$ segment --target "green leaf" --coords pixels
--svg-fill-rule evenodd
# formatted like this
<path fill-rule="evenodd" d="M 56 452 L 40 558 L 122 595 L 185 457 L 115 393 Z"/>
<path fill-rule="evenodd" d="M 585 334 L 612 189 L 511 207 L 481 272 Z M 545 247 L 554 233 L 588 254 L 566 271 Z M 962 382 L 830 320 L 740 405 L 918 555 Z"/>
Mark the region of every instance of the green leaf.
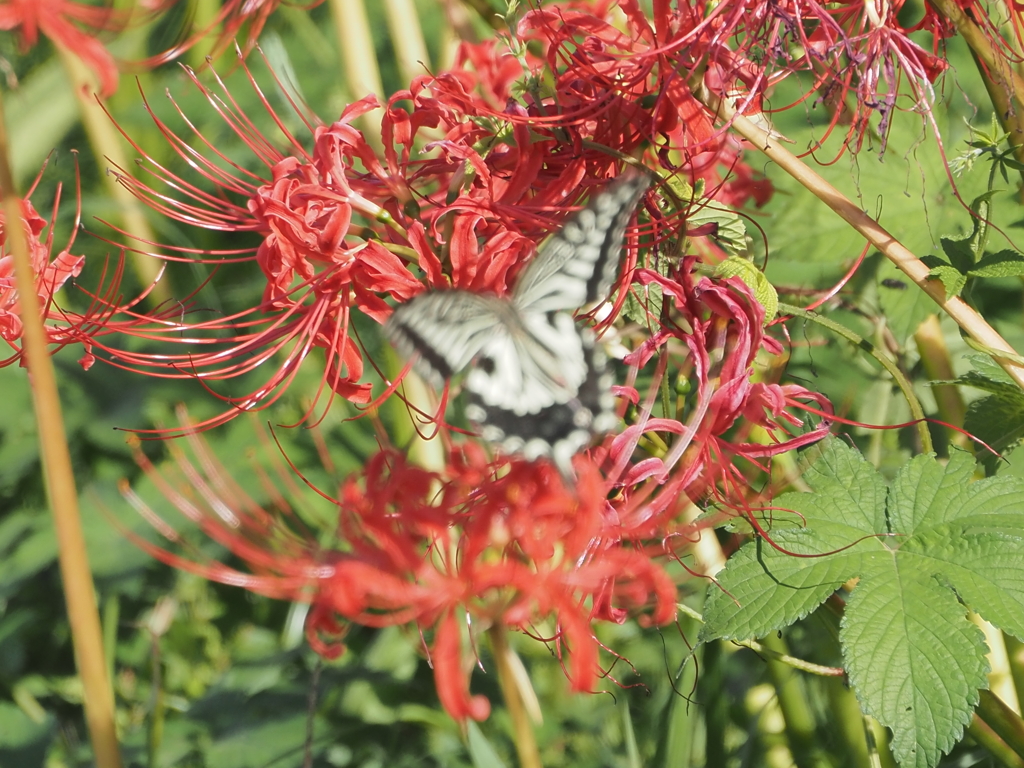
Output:
<path fill-rule="evenodd" d="M 16 705 L 0 700 L 0 765 L 13 768 L 43 765 L 47 748 L 57 725 L 56 720 L 49 714 L 41 721 L 33 720 Z"/>
<path fill-rule="evenodd" d="M 965 272 L 973 267 L 976 262 L 969 240 L 972 235 L 966 235 L 962 237 L 941 237 L 940 243 L 950 265 L 960 272 Z"/>
<path fill-rule="evenodd" d="M 1021 392 L 1020 388 L 1006 372 L 1003 368 L 996 363 L 989 355 L 971 355 L 967 357 L 974 369 L 957 378 L 956 383 L 965 385 L 995 393 L 1000 392 L 1004 393 Z"/>
<path fill-rule="evenodd" d="M 1010 277 L 1024 275 L 1024 254 L 1011 249 L 1005 249 L 993 254 L 987 252 L 979 261 L 976 266 L 968 271 L 969 275 L 976 277 Z"/>
<path fill-rule="evenodd" d="M 641 325 L 641 327 L 648 327 L 662 316 L 663 296 L 661 288 L 656 284 L 650 284 L 646 286 L 632 285 L 626 296 L 622 311 L 626 318 Z"/>
<path fill-rule="evenodd" d="M 976 465 L 968 454 L 956 451 L 944 466 L 929 455 L 916 457 L 903 467 L 890 485 L 852 449 L 837 440 L 829 440 L 805 477 L 814 492 L 782 495 L 773 504 L 773 516 L 793 512 L 803 527 L 773 526 L 770 543 L 760 539 L 745 546 L 732 557 L 709 594 L 702 639 L 764 636 L 806 615 L 853 575 L 860 578 L 848 602 L 839 637 L 851 683 L 864 708 L 893 731 L 892 751 L 903 766 L 931 768 L 958 740 L 987 681 L 984 636 L 967 618 L 965 604 L 1002 629 L 1024 637 L 1024 517 L 1019 512 L 1024 480 L 1002 477 L 970 482 Z"/>
<path fill-rule="evenodd" d="M 946 265 L 941 265 L 930 268 L 929 272 L 929 277 L 933 277 L 938 279 L 943 283 L 946 299 L 959 295 L 966 283 L 966 275 L 954 267 Z"/>
<path fill-rule="evenodd" d="M 964 424 L 965 430 L 1000 454 L 1009 454 L 1024 440 L 1024 393 L 1017 389 L 1011 392 L 1000 392 L 971 402 L 965 415 Z M 990 476 L 996 472 L 1001 462 L 1000 457 L 982 448 L 979 451 L 979 459 Z"/>
<path fill-rule="evenodd" d="M 505 764 L 501 759 L 496 751 L 479 727 L 474 721 L 470 720 L 467 723 L 467 745 L 474 768 L 504 768 Z"/>

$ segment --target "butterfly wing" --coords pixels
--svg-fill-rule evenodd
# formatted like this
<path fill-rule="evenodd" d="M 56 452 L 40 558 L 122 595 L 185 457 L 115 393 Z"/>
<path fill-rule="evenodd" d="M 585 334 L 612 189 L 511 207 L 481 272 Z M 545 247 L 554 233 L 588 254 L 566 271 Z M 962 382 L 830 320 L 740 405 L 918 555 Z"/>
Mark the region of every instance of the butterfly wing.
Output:
<path fill-rule="evenodd" d="M 503 332 L 502 315 L 507 312 L 508 303 L 496 297 L 460 290 L 426 291 L 397 307 L 384 326 L 385 334 L 402 355 L 415 360 L 414 366 L 423 378 L 440 390 L 447 379 L 466 368 L 497 330 Z"/>
<path fill-rule="evenodd" d="M 564 310 L 574 311 L 596 300 L 605 298 L 618 274 L 620 258 L 625 229 L 649 181 L 647 176 L 638 172 L 626 172 L 593 195 L 585 208 L 572 217 L 538 249 L 538 253 L 519 278 L 513 293 L 513 303 L 523 312 L 550 312 Z"/>
<path fill-rule="evenodd" d="M 614 400 L 611 394 L 611 378 L 606 369 L 605 359 L 590 330 L 577 328 L 567 313 L 557 313 L 544 334 L 537 334 L 537 328 L 519 329 L 507 335 L 496 335 L 487 341 L 466 378 L 467 402 L 466 415 L 480 430 L 481 437 L 499 446 L 503 453 L 519 453 L 529 460 L 550 456 L 565 476 L 571 477 L 571 458 L 591 441 L 593 434 L 606 431 L 615 425 Z"/>

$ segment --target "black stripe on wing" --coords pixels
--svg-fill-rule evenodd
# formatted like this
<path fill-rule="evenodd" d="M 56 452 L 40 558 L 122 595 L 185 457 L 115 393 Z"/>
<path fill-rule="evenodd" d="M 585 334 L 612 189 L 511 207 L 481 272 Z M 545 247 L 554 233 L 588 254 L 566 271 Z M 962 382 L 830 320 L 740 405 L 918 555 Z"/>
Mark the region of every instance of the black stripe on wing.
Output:
<path fill-rule="evenodd" d="M 577 309 L 592 302 L 606 298 L 618 274 L 625 229 L 649 183 L 648 177 L 640 172 L 627 171 L 602 189 L 593 194 L 587 206 L 567 220 L 561 229 L 544 243 L 515 286 L 513 301 L 523 312 L 546 312 Z"/>
<path fill-rule="evenodd" d="M 405 358 L 414 358 L 415 370 L 437 388 L 442 388 L 445 380 L 464 369 L 479 352 L 485 341 L 502 328 L 502 316 L 508 312 L 507 302 L 497 298 L 460 290 L 441 290 L 424 292 L 396 308 L 384 326 L 385 335 Z"/>
<path fill-rule="evenodd" d="M 590 443 L 595 434 L 606 432 L 615 426 L 614 398 L 611 392 L 612 378 L 607 369 L 606 359 L 589 330 L 582 333 L 584 357 L 588 372 L 576 395 L 566 402 L 553 404 L 528 414 L 519 414 L 515 410 L 485 403 L 481 397 L 472 391 L 467 392 L 466 415 L 479 430 L 482 438 L 498 445 L 501 452 L 520 454 L 530 461 L 545 456 L 551 458 L 566 477 L 572 477 L 571 458 Z"/>

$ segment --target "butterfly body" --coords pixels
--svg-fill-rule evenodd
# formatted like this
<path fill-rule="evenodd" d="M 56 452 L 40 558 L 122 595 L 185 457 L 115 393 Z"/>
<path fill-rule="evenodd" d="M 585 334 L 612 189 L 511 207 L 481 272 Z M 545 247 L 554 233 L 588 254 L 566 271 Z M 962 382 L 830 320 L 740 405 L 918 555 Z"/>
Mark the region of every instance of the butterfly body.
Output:
<path fill-rule="evenodd" d="M 617 274 L 625 227 L 648 183 L 642 174 L 625 174 L 594 194 L 586 207 L 570 218 L 561 229 L 544 243 L 517 281 L 509 298 L 457 289 L 428 291 L 398 307 L 384 328 L 389 338 L 406 356 L 416 356 L 416 370 L 438 388 L 447 379 L 465 369 L 466 414 L 485 440 L 497 444 L 504 453 L 519 453 L 529 460 L 549 456 L 566 476 L 571 476 L 571 457 L 588 445 L 594 435 L 615 427 L 614 402 L 606 360 L 591 330 L 577 326 L 571 312 L 606 296 Z"/>

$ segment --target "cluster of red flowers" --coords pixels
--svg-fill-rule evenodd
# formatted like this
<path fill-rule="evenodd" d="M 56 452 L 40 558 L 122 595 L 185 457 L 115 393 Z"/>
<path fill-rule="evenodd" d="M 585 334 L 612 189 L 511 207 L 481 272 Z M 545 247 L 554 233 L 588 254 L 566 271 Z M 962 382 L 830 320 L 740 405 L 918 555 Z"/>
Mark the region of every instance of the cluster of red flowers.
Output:
<path fill-rule="evenodd" d="M 86 350 L 79 362 L 87 371 L 96 359 L 91 353 L 92 340 L 117 331 L 118 324 L 115 317 L 122 309 L 113 301 L 120 275 L 113 275 L 100 282 L 107 287 L 105 293 L 95 295 L 85 311 L 75 313 L 56 304 L 55 295 L 70 279 L 78 277 L 83 269 L 85 257 L 71 253 L 76 237 L 81 211 L 77 211 L 68 240 L 62 249 L 54 256 L 55 227 L 61 198 L 61 187 L 56 189 L 49 221 L 40 214 L 30 200 L 39 181 L 38 176 L 36 181 L 20 203 L 21 230 L 27 238 L 28 251 L 48 343 L 56 349 L 71 345 L 82 344 Z M 6 214 L 0 209 L 0 339 L 10 348 L 10 354 L 0 359 L 0 368 L 23 360 L 21 308 Z"/>
<path fill-rule="evenodd" d="M 372 96 L 348 106 L 337 123 L 313 128 L 312 150 L 287 134 L 294 155 L 285 156 L 257 131 L 224 89 L 220 97 L 195 84 L 269 170 L 267 179 L 243 173 L 207 143 L 205 155 L 153 117 L 178 154 L 218 189 L 212 193 L 150 162 L 155 187 L 122 175 L 123 182 L 160 212 L 193 225 L 261 235 L 254 250 L 202 255 L 164 250 L 172 259 L 255 260 L 266 281 L 262 304 L 240 315 L 199 324 L 166 318 L 130 332 L 187 344 L 181 355 L 147 355 L 103 347 L 111 361 L 157 375 L 218 379 L 266 365 L 281 348 L 289 350 L 269 380 L 218 417 L 179 431 L 209 428 L 244 410 L 262 409 L 279 397 L 312 347 L 326 352 L 325 386 L 357 405 L 374 397 L 362 378 L 365 356 L 350 334 L 353 311 L 382 322 L 391 311 L 386 299 L 402 302 L 425 289 L 451 287 L 505 294 L 543 236 L 585 195 L 633 161 L 659 170 L 661 189 L 650 192 L 628 242 L 616 301 L 600 323 L 607 330 L 631 294 L 645 314 L 639 330 L 617 331 L 628 378 L 616 388 L 627 427 L 575 461 L 579 484 L 567 489 L 552 467 L 515 458 L 488 459 L 475 442 L 454 442 L 441 430 L 449 464 L 436 472 L 413 466 L 394 448 L 385 448 L 340 489 L 338 550 L 327 553 L 270 516 L 207 489 L 193 468 L 185 471 L 205 505 L 163 487 L 181 510 L 253 567 L 252 575 L 149 548 L 170 563 L 273 596 L 310 601 L 309 637 L 321 650 L 351 622 L 374 626 L 415 623 L 427 638 L 441 699 L 453 717 L 484 717 L 487 703 L 470 696 L 461 626 L 555 627 L 548 640 L 571 651 L 569 673 L 575 688 L 590 691 L 601 673 L 593 625 L 653 604 L 652 622 L 671 621 L 676 588 L 666 569 L 697 535 L 690 499 L 709 494 L 733 509 L 747 498 L 747 475 L 762 459 L 819 439 L 828 431 L 826 419 L 810 428 L 791 411 L 810 403 L 828 414 L 828 401 L 800 387 L 750 381 L 757 351 L 782 351 L 764 332 L 764 312 L 741 279 L 693 281 L 693 258 L 672 258 L 686 237 L 697 238 L 703 257 L 723 258 L 714 240 L 686 230 L 688 213 L 706 203 L 678 191 L 711 187 L 715 203 L 764 202 L 772 189 L 744 165 L 740 145 L 719 130 L 684 78 L 684 40 L 705 40 L 707 62 L 722 39 L 707 24 L 686 25 L 686 10 L 650 22 L 627 2 L 628 35 L 591 8 L 560 7 L 527 13 L 517 30 L 522 41 L 541 45 L 542 57 L 495 41 L 463 45 L 453 70 L 419 79 L 387 100 L 380 123 L 381 153 L 358 127 L 379 104 Z M 692 380 L 694 396 L 665 401 L 665 388 Z M 772 437 L 771 445 L 744 441 L 755 425 Z M 242 329 L 230 340 L 202 338 L 203 332 Z M 397 380 L 372 404 L 396 392 Z M 285 124 L 263 101 L 279 129 Z"/>
<path fill-rule="evenodd" d="M 470 694 L 461 624 L 500 624 L 528 631 L 553 621 L 552 643 L 571 650 L 570 677 L 577 689 L 590 690 L 601 672 L 593 624 L 651 605 L 651 621 L 664 624 L 674 616 L 675 586 L 664 565 L 679 558 L 697 530 L 684 514 L 692 499 L 709 497 L 734 510 L 749 502 L 748 476 L 772 456 L 824 437 L 828 418 L 806 425 L 806 413 L 830 414 L 828 400 L 799 386 L 752 381 L 754 357 L 782 350 L 764 331 L 764 311 L 741 280 L 694 279 L 694 256 L 679 253 L 684 242 L 705 261 L 727 256 L 705 229 L 687 229 L 687 220 L 698 206 L 763 204 L 772 188 L 744 163 L 742 145 L 716 124 L 708 103 L 725 98 L 748 114 L 762 113 L 769 88 L 785 77 L 806 72 L 839 123 L 846 94 L 856 95 L 847 143 L 855 149 L 873 113 L 885 129 L 903 73 L 922 100 L 944 62 L 912 41 L 896 17 L 902 3 L 757 2 L 672 4 L 657 0 L 649 17 L 634 0 L 623 0 L 616 10 L 606 3 L 552 5 L 525 13 L 512 40 L 462 45 L 453 69 L 417 79 L 382 105 L 373 95 L 352 103 L 331 126 L 312 125 L 309 150 L 263 98 L 268 115 L 291 145 L 287 155 L 261 133 L 227 93 L 214 94 L 192 74 L 194 84 L 267 169 L 263 177 L 242 169 L 199 134 L 186 141 L 151 112 L 170 145 L 201 178 L 192 182 L 149 160 L 150 184 L 123 173 L 121 181 L 157 211 L 180 222 L 217 231 L 254 233 L 261 241 L 251 250 L 211 253 L 161 248 L 158 255 L 168 261 L 255 261 L 266 281 L 261 304 L 237 315 L 193 322 L 188 301 L 148 317 L 117 306 L 127 319 L 84 336 L 98 357 L 149 375 L 217 381 L 259 369 L 272 371 L 252 393 L 225 399 L 225 414 L 181 429 L 203 451 L 194 432 L 274 403 L 314 348 L 326 354 L 323 384 L 333 394 L 365 408 L 395 394 L 399 380 L 375 396 L 363 370 L 373 359 L 352 334 L 354 312 L 383 323 L 393 306 L 427 289 L 453 287 L 505 295 L 542 238 L 587 195 L 629 164 L 642 164 L 658 177 L 630 231 L 617 294 L 599 325 L 617 336 L 626 378 L 616 387 L 624 429 L 576 459 L 577 487 L 568 489 L 552 467 L 515 458 L 488 459 L 480 445 L 439 432 L 449 463 L 435 472 L 411 465 L 401 452 L 386 446 L 337 495 L 340 547 L 327 553 L 237 492 L 225 494 L 184 461 L 185 478 L 203 500 L 199 504 L 139 458 L 177 507 L 253 567 L 250 575 L 146 546 L 172 564 L 273 596 L 313 602 L 308 629 L 314 645 L 327 654 L 348 621 L 373 626 L 414 623 L 429 641 L 441 701 L 454 717 L 485 717 L 488 705 Z M 183 348 L 154 354 L 109 341 L 113 331 Z M 63 252 L 40 282 L 51 290 L 81 266 Z M 931 10 L 916 27 L 932 31 L 937 46 L 946 30 Z M 641 309 L 630 327 L 612 326 L 629 299 Z M 127 490 L 128 497 L 172 540 L 177 534 Z M 380 108 L 380 138 L 367 139 L 369 117 Z M 16 331 L 0 304 L 0 336 Z M 29 207 L 25 218 L 36 235 L 42 222 Z M 749 438 L 756 426 L 769 436 L 768 444 Z"/>

